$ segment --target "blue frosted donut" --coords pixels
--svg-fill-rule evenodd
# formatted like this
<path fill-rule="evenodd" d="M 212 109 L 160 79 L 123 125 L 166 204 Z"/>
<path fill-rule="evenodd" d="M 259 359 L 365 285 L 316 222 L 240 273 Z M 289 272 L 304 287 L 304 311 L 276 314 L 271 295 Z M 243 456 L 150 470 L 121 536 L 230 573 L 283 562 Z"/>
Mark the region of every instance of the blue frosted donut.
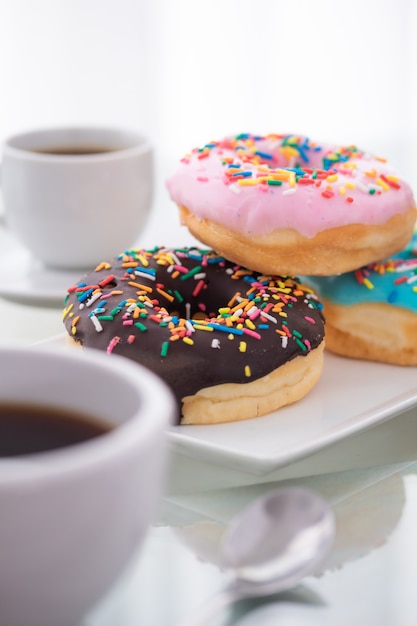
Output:
<path fill-rule="evenodd" d="M 308 282 L 318 293 L 323 303 L 326 320 L 326 349 L 345 356 L 404 365 L 417 365 L 417 229 L 409 244 L 398 254 L 347 273 L 333 276 L 319 277 L 308 277 Z"/>

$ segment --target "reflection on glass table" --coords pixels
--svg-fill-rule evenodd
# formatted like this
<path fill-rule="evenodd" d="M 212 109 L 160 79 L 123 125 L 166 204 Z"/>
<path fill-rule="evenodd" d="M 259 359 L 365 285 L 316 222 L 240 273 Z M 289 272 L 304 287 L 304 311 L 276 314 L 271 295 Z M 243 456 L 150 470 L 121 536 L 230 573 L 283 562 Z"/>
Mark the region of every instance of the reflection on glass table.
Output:
<path fill-rule="evenodd" d="M 211 626 L 257 626 L 318 624 L 326 626 L 349 626 L 353 623 L 363 626 L 415 626 L 417 619 L 415 592 L 417 584 L 417 464 L 402 463 L 392 465 L 289 480 L 271 484 L 263 484 L 199 493 L 166 497 L 143 550 L 136 555 L 129 570 L 116 587 L 86 621 L 84 626 L 136 626 L 174 626 L 198 610 L 205 601 L 228 582 L 228 575 L 219 566 L 219 545 L 228 521 L 249 502 L 269 489 L 289 485 L 301 485 L 314 489 L 328 500 L 335 512 L 337 533 L 333 549 L 321 570 L 292 591 L 262 599 L 238 602 L 231 611 L 227 611 Z"/>

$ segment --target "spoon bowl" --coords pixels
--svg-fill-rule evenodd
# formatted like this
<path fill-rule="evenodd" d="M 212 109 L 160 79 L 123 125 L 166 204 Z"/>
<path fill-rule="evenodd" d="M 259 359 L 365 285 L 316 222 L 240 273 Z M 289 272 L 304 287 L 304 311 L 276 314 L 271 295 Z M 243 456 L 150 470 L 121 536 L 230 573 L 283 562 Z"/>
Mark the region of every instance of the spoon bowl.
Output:
<path fill-rule="evenodd" d="M 334 540 L 335 532 L 335 521 L 332 509 L 320 495 L 308 489 L 297 487 L 274 490 L 255 500 L 231 521 L 224 534 L 221 546 L 221 562 L 223 567 L 233 575 L 232 582 L 207 603 L 198 615 L 185 622 L 182 626 L 203 626 L 210 623 L 214 615 L 227 605 L 244 598 L 265 596 L 286 591 L 295 587 L 307 576 L 315 573 L 328 555 Z"/>
<path fill-rule="evenodd" d="M 293 588 L 305 577 L 314 572 L 323 561 L 333 544 L 335 531 L 334 516 L 329 506 L 318 494 L 303 488 L 286 488 L 273 491 L 256 500 L 234 519 L 228 527 L 224 536 L 221 550 L 223 567 L 234 572 L 234 585 L 236 592 L 243 596 L 251 596 L 272 594 Z"/>

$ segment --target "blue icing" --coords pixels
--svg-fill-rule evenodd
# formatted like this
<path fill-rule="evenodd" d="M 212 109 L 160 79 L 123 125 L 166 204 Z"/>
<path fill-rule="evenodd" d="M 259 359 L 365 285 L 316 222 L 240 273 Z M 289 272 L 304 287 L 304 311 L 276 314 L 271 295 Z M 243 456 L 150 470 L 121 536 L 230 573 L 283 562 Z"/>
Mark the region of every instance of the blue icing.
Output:
<path fill-rule="evenodd" d="M 354 305 L 362 302 L 387 303 L 417 312 L 417 230 L 408 245 L 399 253 L 380 262 L 371 264 L 363 267 L 358 270 L 338 275 L 321 277 L 312 276 L 304 277 L 305 281 L 316 290 L 320 297 L 333 303 L 343 305 Z"/>

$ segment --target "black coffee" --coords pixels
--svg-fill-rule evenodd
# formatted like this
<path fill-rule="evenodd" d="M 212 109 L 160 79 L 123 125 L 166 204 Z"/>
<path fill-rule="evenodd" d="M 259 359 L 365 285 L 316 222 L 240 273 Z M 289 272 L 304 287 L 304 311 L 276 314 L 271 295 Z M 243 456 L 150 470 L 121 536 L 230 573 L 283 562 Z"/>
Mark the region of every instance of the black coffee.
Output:
<path fill-rule="evenodd" d="M 68 156 L 87 155 L 94 155 L 107 153 L 114 152 L 118 150 L 118 148 L 108 147 L 89 145 L 82 145 L 78 146 L 60 146 L 36 150 L 32 151 L 40 154 Z"/>
<path fill-rule="evenodd" d="M 0 457 L 11 457 L 48 451 L 80 443 L 104 434 L 112 429 L 111 425 L 91 416 L 77 413 L 62 408 L 54 409 L 50 407 L 13 404 L 0 404 Z"/>

